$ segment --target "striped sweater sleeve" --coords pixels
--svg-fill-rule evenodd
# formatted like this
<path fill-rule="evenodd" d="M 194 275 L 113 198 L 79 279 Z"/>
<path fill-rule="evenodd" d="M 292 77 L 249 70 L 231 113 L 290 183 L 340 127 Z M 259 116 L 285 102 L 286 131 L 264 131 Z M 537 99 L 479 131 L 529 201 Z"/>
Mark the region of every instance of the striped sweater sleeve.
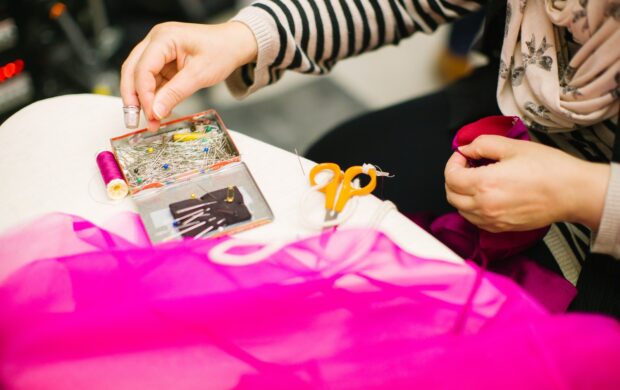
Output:
<path fill-rule="evenodd" d="M 329 72 L 338 60 L 376 49 L 387 44 L 395 44 L 417 31 L 432 32 L 441 24 L 454 20 L 467 13 L 477 10 L 485 0 L 259 0 L 242 9 L 232 20 L 246 24 L 253 31 L 258 44 L 258 54 L 256 62 L 242 67 L 233 72 L 227 80 L 228 87 L 235 97 L 242 98 L 280 79 L 285 70 L 318 75 Z"/>

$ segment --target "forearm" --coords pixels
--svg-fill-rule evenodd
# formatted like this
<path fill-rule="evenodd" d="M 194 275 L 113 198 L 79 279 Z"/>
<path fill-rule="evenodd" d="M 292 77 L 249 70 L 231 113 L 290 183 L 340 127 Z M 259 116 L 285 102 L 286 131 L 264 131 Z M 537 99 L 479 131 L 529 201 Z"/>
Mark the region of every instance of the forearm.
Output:
<path fill-rule="evenodd" d="M 480 1 L 456 0 L 439 0 L 435 1 L 403 0 L 260 0 L 242 10 L 233 20 L 246 24 L 255 34 L 259 49 L 256 62 L 239 69 L 228 79 L 228 85 L 235 96 L 242 97 L 278 80 L 286 69 L 311 74 L 323 74 L 329 71 L 338 60 L 376 49 L 387 44 L 394 44 L 417 31 L 432 32 L 440 24 L 457 18 L 480 7 Z"/>

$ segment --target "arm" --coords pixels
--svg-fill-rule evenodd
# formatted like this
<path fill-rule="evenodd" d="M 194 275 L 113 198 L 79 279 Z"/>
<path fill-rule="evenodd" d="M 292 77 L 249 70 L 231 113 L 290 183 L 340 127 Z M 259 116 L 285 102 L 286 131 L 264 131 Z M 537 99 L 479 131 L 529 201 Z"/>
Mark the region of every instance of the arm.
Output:
<path fill-rule="evenodd" d="M 230 22 L 218 25 L 209 25 L 182 23 L 165 23 L 155 26 L 133 50 L 125 61 L 121 70 L 121 93 L 124 105 L 142 107 L 150 130 L 157 129 L 161 119 L 167 116 L 177 104 L 199 89 L 211 86 L 225 79 L 235 96 L 242 97 L 279 79 L 286 68 L 319 75 L 329 70 L 338 59 L 374 49 L 388 43 L 395 43 L 417 30 L 432 31 L 439 23 L 454 19 L 462 14 L 479 8 L 479 0 L 265 0 L 244 9 Z"/>
<path fill-rule="evenodd" d="M 460 0 L 260 0 L 241 10 L 232 20 L 243 23 L 253 31 L 258 45 L 258 55 L 256 61 L 245 65 L 234 71 L 226 82 L 235 97 L 241 98 L 280 79 L 285 69 L 310 74 L 323 74 L 329 71 L 338 60 L 376 49 L 387 44 L 394 44 L 420 30 L 427 33 L 434 31 L 441 24 L 454 20 L 469 12 L 477 10 L 484 1 Z"/>

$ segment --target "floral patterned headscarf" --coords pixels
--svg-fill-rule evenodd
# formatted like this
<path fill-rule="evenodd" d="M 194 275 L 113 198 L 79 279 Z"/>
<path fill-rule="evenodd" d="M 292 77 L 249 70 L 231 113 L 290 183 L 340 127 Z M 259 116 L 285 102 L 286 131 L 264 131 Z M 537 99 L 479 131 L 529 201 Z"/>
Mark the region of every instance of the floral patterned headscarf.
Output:
<path fill-rule="evenodd" d="M 620 90 L 620 0 L 508 0 L 506 24 L 500 64 L 500 75 L 497 94 L 499 106 L 505 115 L 519 115 L 531 128 L 551 132 L 571 131 L 577 127 L 595 124 L 618 115 Z M 569 47 L 570 40 L 581 46 L 575 50 Z"/>

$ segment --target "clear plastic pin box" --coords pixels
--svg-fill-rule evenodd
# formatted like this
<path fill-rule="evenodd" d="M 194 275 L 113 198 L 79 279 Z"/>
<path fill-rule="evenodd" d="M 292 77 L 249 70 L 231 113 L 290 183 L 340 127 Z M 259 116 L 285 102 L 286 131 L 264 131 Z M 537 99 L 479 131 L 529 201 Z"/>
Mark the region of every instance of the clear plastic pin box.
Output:
<path fill-rule="evenodd" d="M 273 213 L 232 139 L 222 120 L 215 110 L 209 110 L 164 123 L 155 133 L 144 129 L 111 139 L 112 149 L 129 188 L 129 192 L 136 204 L 144 225 L 152 242 L 156 243 L 189 237 L 196 238 L 210 237 L 249 229 L 273 221 Z"/>

